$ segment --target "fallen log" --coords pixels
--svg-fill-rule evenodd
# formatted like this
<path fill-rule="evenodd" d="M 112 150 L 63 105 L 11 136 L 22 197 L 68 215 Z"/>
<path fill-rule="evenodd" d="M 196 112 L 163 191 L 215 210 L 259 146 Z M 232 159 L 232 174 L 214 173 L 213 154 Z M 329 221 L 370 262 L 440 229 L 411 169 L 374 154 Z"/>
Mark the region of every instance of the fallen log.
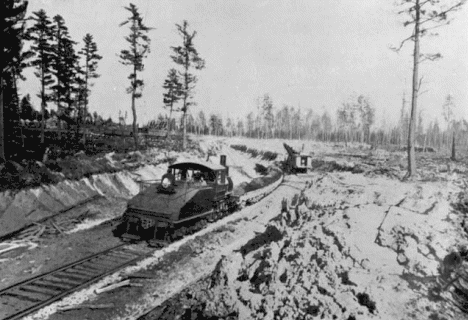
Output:
<path fill-rule="evenodd" d="M 37 227 L 37 231 L 35 232 L 31 235 L 25 238 L 25 240 L 33 241 L 37 241 L 43 234 L 46 230 L 46 226 L 38 223 L 34 223 Z"/>
<path fill-rule="evenodd" d="M 157 278 L 157 276 L 156 275 L 148 274 L 138 273 L 134 273 L 136 274 L 133 274 L 126 276 L 126 279 L 146 279 Z"/>
<path fill-rule="evenodd" d="M 124 286 L 130 285 L 130 280 L 124 280 L 124 281 L 101 288 L 96 289 L 95 292 L 97 294 L 99 294 L 105 292 L 110 291 L 117 288 Z"/>
<path fill-rule="evenodd" d="M 116 306 L 112 303 L 109 303 L 105 304 L 84 304 L 72 306 L 62 306 L 57 308 L 58 311 L 67 311 L 72 310 L 89 308 L 90 309 L 98 309 L 113 308 Z"/>
<path fill-rule="evenodd" d="M 0 251 L 0 255 L 4 253 L 8 252 L 21 247 L 24 247 L 24 245 L 18 244 L 13 244 L 13 245 L 4 249 L 1 249 Z"/>
<path fill-rule="evenodd" d="M 52 226 L 61 234 L 62 234 L 64 233 L 62 229 L 58 227 L 59 226 L 52 221 L 51 222 Z"/>

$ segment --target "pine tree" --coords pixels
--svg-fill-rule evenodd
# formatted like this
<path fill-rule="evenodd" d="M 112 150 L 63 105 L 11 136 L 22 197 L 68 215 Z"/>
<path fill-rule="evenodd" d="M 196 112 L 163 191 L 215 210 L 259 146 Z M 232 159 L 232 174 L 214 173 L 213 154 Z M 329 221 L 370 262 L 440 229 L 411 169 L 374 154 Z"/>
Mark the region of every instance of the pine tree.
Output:
<path fill-rule="evenodd" d="M 365 142 L 370 143 L 370 128 L 375 120 L 375 110 L 372 106 L 369 98 L 361 94 L 357 99 L 356 107 L 360 114 L 361 125 L 363 133 L 362 137 L 361 142 Z"/>
<path fill-rule="evenodd" d="M 4 125 L 5 121 L 4 114 L 4 102 L 5 96 L 4 94 L 7 87 L 7 78 L 13 79 L 15 82 L 15 74 L 19 74 L 13 70 L 18 67 L 18 64 L 21 58 L 22 44 L 24 28 L 24 18 L 28 3 L 27 1 L 5 0 L 3 2 L 3 8 L 1 11 L 1 30 L 2 34 L 1 39 L 2 47 L 0 61 L 1 65 L 0 86 L 0 161 L 6 161 L 5 146 L 5 136 Z"/>
<path fill-rule="evenodd" d="M 168 131 L 170 132 L 172 130 L 171 125 L 172 113 L 174 110 L 174 106 L 178 101 L 182 99 L 182 92 L 183 94 L 182 87 L 183 87 L 178 75 L 177 70 L 174 69 L 170 69 L 167 78 L 164 83 L 163 88 L 167 90 L 163 96 L 163 100 L 164 104 L 169 110 Z"/>
<path fill-rule="evenodd" d="M 90 91 L 90 86 L 91 88 L 93 84 L 89 80 L 97 78 L 100 76 L 97 71 L 98 62 L 103 58 L 96 52 L 98 51 L 96 42 L 94 40 L 92 35 L 88 33 L 84 36 L 83 40 L 84 44 L 83 48 L 77 54 L 81 55 L 84 61 L 83 74 L 84 79 L 83 84 L 83 88 L 82 95 L 80 101 L 82 101 L 84 106 L 83 109 L 83 116 L 86 117 L 88 113 L 88 107 Z"/>
<path fill-rule="evenodd" d="M 120 55 L 120 62 L 124 65 L 130 65 L 133 69 L 128 78 L 130 81 L 130 85 L 127 89 L 127 93 L 131 93 L 133 120 L 133 133 L 135 149 L 139 148 L 138 147 L 137 119 L 135 100 L 142 97 L 142 92 L 141 91 L 144 85 L 144 81 L 138 78 L 138 73 L 144 70 L 143 58 L 146 58 L 150 51 L 150 39 L 147 34 L 152 29 L 143 24 L 143 19 L 138 11 L 138 9 L 134 4 L 130 3 L 129 7 L 125 7 L 131 14 L 131 16 L 119 25 L 123 26 L 130 23 L 130 34 L 125 39 L 129 44 L 131 48 L 127 49 L 121 50 Z"/>
<path fill-rule="evenodd" d="M 47 106 L 47 102 L 51 100 L 51 95 L 48 91 L 53 83 L 52 73 L 53 53 L 53 47 L 52 45 L 54 28 L 45 11 L 41 9 L 40 11 L 34 12 L 31 18 L 34 22 L 34 24 L 28 31 L 29 38 L 34 42 L 31 47 L 31 51 L 35 52 L 35 57 L 31 63 L 36 69 L 35 75 L 39 78 L 41 85 L 39 96 L 41 100 L 41 143 L 44 144 L 45 115 Z"/>
<path fill-rule="evenodd" d="M 201 131 L 202 134 L 204 135 L 206 131 L 206 126 L 207 126 L 206 122 L 206 118 L 205 114 L 202 109 L 198 114 L 198 120 L 200 125 Z"/>
<path fill-rule="evenodd" d="M 328 142 L 332 132 L 332 123 L 331 118 L 327 111 L 324 111 L 324 112 L 321 118 L 321 121 L 324 132 L 325 137 L 325 141 Z"/>
<path fill-rule="evenodd" d="M 54 53 L 52 62 L 53 72 L 55 83 L 52 88 L 54 92 L 54 99 L 57 105 L 58 125 L 59 131 L 61 128 L 61 120 L 65 120 L 70 123 L 74 110 L 73 109 L 74 99 L 73 95 L 76 93 L 78 84 L 77 82 L 79 70 L 77 69 L 78 57 L 73 46 L 77 43 L 71 39 L 69 32 L 64 20 L 59 14 L 53 17 L 54 24 L 55 23 L 53 35 L 53 49 Z M 60 130 L 59 132 L 59 138 L 61 137 Z"/>
<path fill-rule="evenodd" d="M 253 112 L 250 112 L 247 116 L 246 120 L 247 126 L 247 132 L 249 136 L 249 137 L 253 137 L 252 136 L 254 132 L 254 116 Z"/>
<path fill-rule="evenodd" d="M 274 128 L 273 127 L 273 122 L 274 118 L 273 113 L 273 101 L 269 94 L 267 93 L 268 94 L 264 94 L 263 98 L 261 98 L 261 111 L 263 115 L 263 134 L 265 135 L 265 139 L 269 137 L 269 132 L 273 132 Z"/>
<path fill-rule="evenodd" d="M 183 105 L 181 109 L 183 113 L 183 121 L 184 125 L 183 132 L 183 148 L 186 149 L 186 118 L 189 106 L 194 105 L 193 96 L 195 85 L 198 79 L 191 71 L 193 69 L 200 70 L 205 67 L 205 62 L 199 55 L 193 44 L 193 40 L 197 33 L 195 31 L 190 33 L 188 29 L 189 25 L 188 22 L 184 20 L 182 25 L 176 24 L 177 29 L 179 34 L 183 40 L 181 46 L 171 47 L 175 54 L 171 57 L 175 63 L 181 66 L 183 71 L 178 73 L 181 75 L 183 84 L 182 93 Z"/>

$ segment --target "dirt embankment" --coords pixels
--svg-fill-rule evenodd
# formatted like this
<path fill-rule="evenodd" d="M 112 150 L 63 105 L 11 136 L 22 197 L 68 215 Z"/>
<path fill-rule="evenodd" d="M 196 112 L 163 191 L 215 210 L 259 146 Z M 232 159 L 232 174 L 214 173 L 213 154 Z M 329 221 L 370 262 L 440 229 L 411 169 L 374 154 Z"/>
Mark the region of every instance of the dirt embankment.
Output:
<path fill-rule="evenodd" d="M 463 246 L 466 236 L 462 227 L 463 216 L 452 207 L 464 185 L 458 182 L 466 178 L 465 171 L 441 170 L 441 165 L 420 168 L 435 176 L 418 182 L 402 182 L 393 178 L 402 176 L 398 162 L 391 166 L 392 172 L 382 171 L 376 164 L 376 155 L 372 155 L 372 163 L 361 165 L 369 159 L 352 156 L 356 161 L 321 158 L 316 171 L 308 175 L 291 176 L 269 197 L 164 250 L 120 275 L 122 277 L 138 270 L 149 274 L 142 287 L 120 289 L 96 296 L 91 287 L 88 291 L 75 294 L 58 304 L 76 304 L 86 301 L 99 304 L 113 302 L 116 307 L 108 310 L 78 310 L 55 314 L 53 306 L 32 318 L 42 319 L 51 314 L 51 319 L 120 319 L 136 318 L 154 306 L 159 306 L 144 319 L 193 319 L 200 318 L 223 319 L 393 319 L 466 319 L 454 302 L 457 293 L 452 281 L 455 267 L 444 268 L 444 262 Z M 252 165 L 259 161 L 220 144 L 215 144 L 215 152 L 228 154 L 228 161 L 235 182 L 248 181 L 256 176 Z M 30 256 L 26 255 L 17 265 L 22 265 Z M 465 200 L 460 209 L 468 211 Z M 458 270 L 467 263 L 461 262 L 456 265 Z"/>
<path fill-rule="evenodd" d="M 144 152 L 134 152 L 124 155 L 111 153 L 101 157 L 101 162 L 96 162 L 97 168 L 103 160 L 110 172 L 90 175 L 82 178 L 81 170 L 93 171 L 87 167 L 92 167 L 93 163 L 86 159 L 81 164 L 79 156 L 70 164 L 71 168 L 66 172 L 73 173 L 73 167 L 77 172 L 73 174 L 81 178 L 75 179 L 61 173 L 55 173 L 62 176 L 60 183 L 44 184 L 37 187 L 19 190 L 11 190 L 0 193 L 0 237 L 4 236 L 39 221 L 62 214 L 75 207 L 100 197 L 107 198 L 129 199 L 140 191 L 138 181 L 159 179 L 165 171 L 167 164 L 177 160 L 193 158 L 204 158 L 197 148 L 189 153 L 177 153 L 165 150 L 148 150 Z M 110 217 L 101 217 L 105 219 Z"/>
<path fill-rule="evenodd" d="M 294 204 L 270 222 L 265 231 L 245 243 L 237 250 L 219 260 L 213 272 L 156 309 L 143 319 L 194 319 L 198 318 L 223 319 L 383 319 L 462 319 L 466 317 L 454 301 L 455 288 L 443 279 L 444 262 L 449 254 L 468 244 L 462 237 L 464 231 L 458 223 L 458 215 L 450 206 L 460 189 L 454 185 L 443 183 L 405 183 L 380 177 L 371 178 L 349 173 L 319 173 L 312 175 L 312 182 L 293 199 L 287 199 Z"/>
<path fill-rule="evenodd" d="M 32 189 L 22 190 L 15 194 L 8 192 L 0 194 L 0 218 L 1 222 L 0 227 L 0 237 L 18 230 L 35 222 L 63 213 L 72 208 L 91 199 L 99 196 L 113 198 L 128 198 L 134 195 L 139 191 L 139 187 L 136 181 L 138 178 L 138 172 L 144 172 L 146 177 L 155 179 L 161 176 L 162 169 L 155 166 L 147 165 L 134 172 L 123 171 L 116 173 L 102 174 L 75 181 L 66 180 L 57 184 L 44 186 Z"/>

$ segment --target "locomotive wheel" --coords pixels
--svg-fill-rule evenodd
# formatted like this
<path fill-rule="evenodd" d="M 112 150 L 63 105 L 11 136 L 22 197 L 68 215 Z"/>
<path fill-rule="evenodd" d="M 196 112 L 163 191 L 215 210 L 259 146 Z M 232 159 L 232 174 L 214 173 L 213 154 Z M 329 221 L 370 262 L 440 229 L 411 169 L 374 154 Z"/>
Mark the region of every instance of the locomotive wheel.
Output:
<path fill-rule="evenodd" d="M 183 238 L 188 235 L 195 233 L 202 229 L 207 225 L 213 222 L 223 218 L 235 210 L 236 201 L 228 196 L 224 199 L 218 202 L 213 206 L 213 210 L 202 218 L 194 219 L 175 225 L 170 224 L 166 227 L 158 228 L 158 226 L 145 229 L 143 224 L 131 225 L 138 230 L 146 230 L 147 232 L 151 231 L 151 237 L 147 238 L 149 243 L 153 240 L 154 244 L 161 245 L 162 242 L 168 244 Z"/>

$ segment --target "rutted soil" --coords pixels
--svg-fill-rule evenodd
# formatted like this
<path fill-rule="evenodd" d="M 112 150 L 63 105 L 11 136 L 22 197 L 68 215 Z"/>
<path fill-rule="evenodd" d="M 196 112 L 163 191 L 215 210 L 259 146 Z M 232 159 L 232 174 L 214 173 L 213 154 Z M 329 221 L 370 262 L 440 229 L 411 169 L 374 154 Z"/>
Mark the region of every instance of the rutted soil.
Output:
<path fill-rule="evenodd" d="M 311 183 L 294 197 L 289 199 L 294 205 L 281 213 L 277 213 L 263 233 L 258 234 L 218 261 L 212 273 L 189 287 L 151 312 L 141 319 L 327 319 L 462 319 L 467 318 L 454 301 L 462 295 L 447 279 L 454 279 L 467 262 L 447 270 L 448 252 L 458 252 L 468 244 L 457 220 L 459 214 L 451 209 L 450 202 L 454 201 L 460 189 L 445 183 L 403 183 L 381 178 L 372 179 L 348 173 L 320 173 L 311 175 Z"/>

